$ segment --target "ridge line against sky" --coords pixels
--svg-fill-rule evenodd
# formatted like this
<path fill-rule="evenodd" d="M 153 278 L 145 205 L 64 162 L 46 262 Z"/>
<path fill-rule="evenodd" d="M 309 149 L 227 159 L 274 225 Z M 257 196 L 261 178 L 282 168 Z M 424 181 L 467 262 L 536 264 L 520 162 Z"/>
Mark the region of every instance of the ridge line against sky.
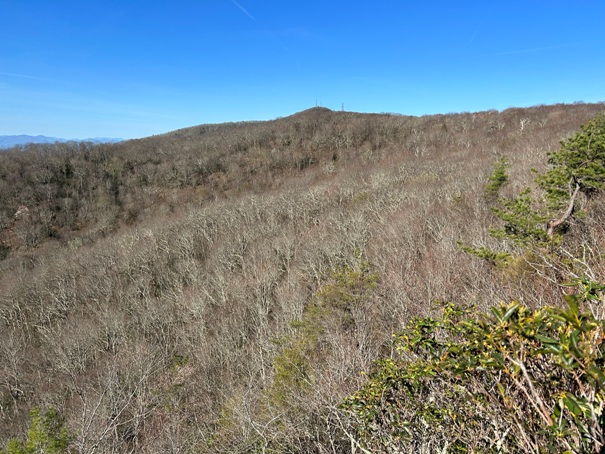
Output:
<path fill-rule="evenodd" d="M 170 1 L 115 0 L 80 2 L 69 0 L 55 2 L 0 0 L 0 135 L 39 134 L 56 137 L 143 137 L 203 123 L 270 119 L 291 114 L 317 105 L 360 112 L 389 112 L 411 115 L 484 110 L 578 101 L 597 102 L 605 100 L 605 32 L 601 24 L 605 14 L 605 2 L 528 0 L 393 2 L 332 1 L 286 2 L 250 0 Z"/>

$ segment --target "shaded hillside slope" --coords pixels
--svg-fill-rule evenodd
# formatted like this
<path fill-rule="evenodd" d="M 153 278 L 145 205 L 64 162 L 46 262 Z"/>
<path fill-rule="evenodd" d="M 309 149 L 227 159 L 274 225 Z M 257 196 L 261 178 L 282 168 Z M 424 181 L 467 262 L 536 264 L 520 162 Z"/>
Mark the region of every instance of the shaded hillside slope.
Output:
<path fill-rule="evenodd" d="M 10 435 L 24 437 L 30 408 L 57 408 L 74 434 L 73 446 L 80 451 L 195 452 L 346 452 L 350 447 L 338 424 L 338 404 L 360 385 L 374 358 L 389 354 L 391 334 L 414 315 L 428 314 L 433 300 L 454 300 L 484 307 L 496 301 L 517 299 L 534 306 L 558 302 L 559 288 L 520 269 L 506 276 L 458 250 L 457 240 L 501 248 L 486 232 L 495 220 L 483 193 L 488 177 L 500 155 L 508 157 L 512 184 L 504 190 L 513 193 L 532 182 L 531 167 L 544 168 L 547 154 L 586 121 L 603 110 L 603 105 L 577 104 L 419 117 L 359 114 L 316 108 L 273 121 L 197 126 L 158 136 L 111 145 L 67 144 L 32 146 L 0 154 L 0 333 L 0 447 Z M 312 308 L 319 329 L 313 332 L 312 362 L 301 378 L 292 372 L 301 366 L 296 334 Z M 345 282 L 353 295 L 346 306 L 325 303 Z M 596 212 L 585 222 L 600 222 Z"/>

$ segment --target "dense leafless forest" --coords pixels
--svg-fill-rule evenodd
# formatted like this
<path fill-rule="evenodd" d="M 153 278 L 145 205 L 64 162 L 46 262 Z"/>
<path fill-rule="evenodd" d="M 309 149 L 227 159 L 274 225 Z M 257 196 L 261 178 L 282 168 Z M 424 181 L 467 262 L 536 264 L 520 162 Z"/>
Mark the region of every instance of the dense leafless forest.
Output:
<path fill-rule="evenodd" d="M 361 114 L 316 108 L 271 121 L 197 126 L 154 137 L 111 144 L 65 143 L 27 146 L 0 153 L 0 449 L 12 438 L 26 439 L 32 408 L 57 410 L 69 432 L 73 452 L 297 452 L 338 453 L 356 449 L 341 403 L 363 384 L 376 359 L 393 356 L 392 336 L 413 317 L 432 314 L 435 299 L 486 309 L 499 302 L 520 301 L 529 307 L 560 306 L 561 287 L 519 263 L 505 271 L 461 250 L 459 242 L 506 252 L 511 249 L 488 234 L 497 221 L 484 190 L 495 164 L 504 156 L 509 164 L 509 184 L 501 188 L 505 197 L 533 184 L 534 173 L 547 167 L 547 154 L 605 108 L 605 104 L 576 104 L 414 117 L 388 114 Z M 343 303 L 336 284 L 354 274 L 362 285 Z M 605 205 L 599 202 L 582 225 L 601 226 Z M 594 265 L 595 278 L 603 278 L 604 268 Z"/>

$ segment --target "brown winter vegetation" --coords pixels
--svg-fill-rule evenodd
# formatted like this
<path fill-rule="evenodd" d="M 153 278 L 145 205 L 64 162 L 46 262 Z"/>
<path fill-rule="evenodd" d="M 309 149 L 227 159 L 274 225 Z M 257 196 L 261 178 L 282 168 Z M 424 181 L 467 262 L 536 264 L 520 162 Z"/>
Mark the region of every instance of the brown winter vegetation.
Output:
<path fill-rule="evenodd" d="M 497 221 L 485 188 L 497 161 L 506 156 L 510 183 L 501 189 L 505 196 L 516 194 L 535 180 L 531 169 L 545 170 L 548 153 L 605 108 L 604 104 L 575 104 L 417 117 L 386 114 L 361 114 L 316 108 L 272 121 L 198 126 L 144 139 L 101 145 L 78 143 L 27 146 L 0 153 L 0 450 L 11 438 L 26 439 L 31 409 L 54 409 L 65 418 L 73 452 L 255 452 L 346 453 L 358 448 L 341 403 L 362 386 L 375 360 L 393 355 L 393 335 L 414 317 L 435 314 L 434 300 L 450 301 L 479 310 L 516 300 L 531 308 L 561 305 L 561 282 L 531 268 L 531 260 L 516 260 L 504 269 L 461 251 L 458 242 L 505 252 L 510 250 L 488 232 Z M 599 252 L 605 241 L 605 199 L 597 199 L 575 234 L 591 236 L 586 251 L 594 279 L 604 283 L 605 271 Z"/>

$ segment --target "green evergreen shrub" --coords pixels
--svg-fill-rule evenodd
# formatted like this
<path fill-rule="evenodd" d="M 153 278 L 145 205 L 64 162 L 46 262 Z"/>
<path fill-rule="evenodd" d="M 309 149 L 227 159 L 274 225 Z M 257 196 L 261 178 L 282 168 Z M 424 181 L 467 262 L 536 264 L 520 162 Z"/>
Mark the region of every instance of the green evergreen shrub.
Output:
<path fill-rule="evenodd" d="M 299 393 L 309 389 L 313 379 L 313 369 L 328 354 L 322 350 L 330 347 L 322 341 L 322 336 L 329 326 L 336 324 L 342 330 L 354 329 L 353 310 L 356 304 L 360 304 L 377 285 L 379 275 L 371 270 L 369 262 L 358 252 L 358 262 L 353 265 L 345 265 L 334 270 L 329 281 L 318 290 L 304 312 L 301 320 L 293 323 L 294 333 L 277 341 L 282 351 L 274 358 L 274 381 L 270 393 L 270 398 L 276 405 L 287 405 L 291 393 Z"/>
<path fill-rule="evenodd" d="M 451 452 L 601 452 L 605 445 L 605 377 L 602 372 L 605 361 L 605 322 L 582 309 L 588 297 L 602 300 L 605 286 L 583 280 L 584 292 L 567 296 L 568 308 L 546 308 L 531 310 L 518 302 L 494 307 L 491 314 L 478 313 L 472 309 L 443 303 L 441 316 L 414 319 L 395 338 L 396 356 L 378 361 L 364 386 L 342 404 L 342 408 L 351 416 L 358 440 L 372 452 L 395 452 L 399 449 L 411 450 L 446 448 Z"/>
<path fill-rule="evenodd" d="M 30 426 L 27 433 L 27 439 L 23 441 L 13 438 L 8 443 L 6 451 L 0 449 L 0 454 L 63 454 L 69 452 L 69 446 L 74 436 L 69 433 L 63 417 L 59 414 L 57 410 L 51 407 L 41 415 L 39 409 L 35 408 L 30 411 Z"/>
<path fill-rule="evenodd" d="M 506 157 L 500 157 L 495 166 L 493 171 L 489 177 L 487 186 L 486 187 L 486 195 L 489 197 L 497 197 L 499 193 L 501 187 L 505 185 L 509 181 L 509 177 L 507 171 L 510 165 Z"/>
<path fill-rule="evenodd" d="M 581 127 L 581 130 L 568 139 L 561 142 L 561 146 L 559 150 L 548 155 L 548 162 L 552 169 L 537 177 L 536 181 L 544 192 L 550 208 L 554 210 L 559 210 L 565 206 L 576 184 L 578 184 L 581 192 L 587 195 L 591 195 L 602 189 L 605 184 L 605 113 L 602 113 Z"/>

